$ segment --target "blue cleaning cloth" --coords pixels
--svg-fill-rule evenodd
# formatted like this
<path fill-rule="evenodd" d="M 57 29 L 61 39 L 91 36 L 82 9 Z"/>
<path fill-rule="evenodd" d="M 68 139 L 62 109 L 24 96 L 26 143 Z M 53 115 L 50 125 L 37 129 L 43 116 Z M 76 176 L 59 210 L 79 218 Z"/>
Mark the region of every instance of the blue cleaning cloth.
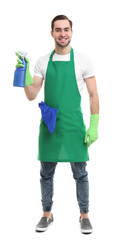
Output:
<path fill-rule="evenodd" d="M 57 113 L 58 109 L 56 108 L 52 108 L 47 105 L 42 100 L 41 103 L 38 104 L 39 108 L 40 106 L 42 117 L 47 126 L 50 133 L 52 133 L 54 131 L 56 122 Z"/>

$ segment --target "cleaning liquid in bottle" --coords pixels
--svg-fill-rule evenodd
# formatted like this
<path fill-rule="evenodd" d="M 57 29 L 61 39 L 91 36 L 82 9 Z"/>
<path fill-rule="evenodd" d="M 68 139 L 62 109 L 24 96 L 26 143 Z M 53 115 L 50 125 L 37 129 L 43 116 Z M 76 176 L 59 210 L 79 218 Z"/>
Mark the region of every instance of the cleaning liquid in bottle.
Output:
<path fill-rule="evenodd" d="M 24 66 L 25 67 L 17 67 L 14 73 L 14 77 L 13 86 L 21 87 L 25 87 L 25 78 L 26 72 L 27 64 L 24 58 L 25 58 L 26 54 L 28 53 L 20 51 L 18 53 L 21 58 L 22 62 Z"/>

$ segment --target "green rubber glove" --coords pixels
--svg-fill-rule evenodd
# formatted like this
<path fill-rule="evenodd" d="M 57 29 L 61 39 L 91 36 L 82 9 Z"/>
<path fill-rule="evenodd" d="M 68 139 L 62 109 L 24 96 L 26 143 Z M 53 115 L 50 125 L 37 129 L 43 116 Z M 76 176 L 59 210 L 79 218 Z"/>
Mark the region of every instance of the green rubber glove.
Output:
<path fill-rule="evenodd" d="M 94 142 L 98 139 L 98 128 L 99 118 L 99 114 L 91 114 L 90 121 L 90 126 L 86 133 L 84 141 L 84 143 L 87 143 L 88 145 L 88 147 Z"/>
<path fill-rule="evenodd" d="M 33 84 L 34 82 L 29 70 L 29 61 L 27 57 L 23 58 L 26 60 L 27 64 L 26 74 L 25 79 L 25 86 L 27 86 Z M 24 67 L 23 63 L 22 62 L 21 58 L 17 52 L 16 51 L 16 56 L 18 56 L 17 62 L 18 62 L 16 66 L 16 68 L 19 67 Z"/>

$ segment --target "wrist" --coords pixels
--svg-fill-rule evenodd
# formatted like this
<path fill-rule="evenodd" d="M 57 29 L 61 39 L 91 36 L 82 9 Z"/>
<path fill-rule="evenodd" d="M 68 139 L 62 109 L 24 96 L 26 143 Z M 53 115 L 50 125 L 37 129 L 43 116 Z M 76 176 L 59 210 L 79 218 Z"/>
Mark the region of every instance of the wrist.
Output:
<path fill-rule="evenodd" d="M 34 83 L 34 81 L 29 71 L 26 71 L 25 85 L 26 86 L 28 86 Z"/>
<path fill-rule="evenodd" d="M 99 123 L 99 114 L 91 114 L 90 119 L 90 127 L 93 128 L 97 128 Z"/>

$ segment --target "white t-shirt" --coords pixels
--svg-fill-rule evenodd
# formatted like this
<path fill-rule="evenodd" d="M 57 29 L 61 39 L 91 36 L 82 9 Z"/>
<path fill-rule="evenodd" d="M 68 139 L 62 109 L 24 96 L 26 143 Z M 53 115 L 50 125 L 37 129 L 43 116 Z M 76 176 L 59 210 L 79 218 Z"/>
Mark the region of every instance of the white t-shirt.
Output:
<path fill-rule="evenodd" d="M 87 78 L 91 77 L 95 75 L 94 68 L 94 67 L 91 61 L 87 55 L 81 53 L 74 50 L 74 58 L 75 70 L 76 78 L 78 86 L 79 92 L 81 93 L 83 89 L 85 83 L 84 79 Z M 38 76 L 42 78 L 45 80 L 46 76 L 46 72 L 50 55 L 52 53 L 48 53 L 47 55 L 40 57 L 39 58 L 36 63 L 35 65 L 34 72 L 34 76 Z M 54 52 L 53 59 L 51 60 L 56 61 L 70 61 L 70 53 L 65 55 L 59 55 L 55 53 Z M 45 81 L 44 82 L 44 86 L 45 85 Z"/>

